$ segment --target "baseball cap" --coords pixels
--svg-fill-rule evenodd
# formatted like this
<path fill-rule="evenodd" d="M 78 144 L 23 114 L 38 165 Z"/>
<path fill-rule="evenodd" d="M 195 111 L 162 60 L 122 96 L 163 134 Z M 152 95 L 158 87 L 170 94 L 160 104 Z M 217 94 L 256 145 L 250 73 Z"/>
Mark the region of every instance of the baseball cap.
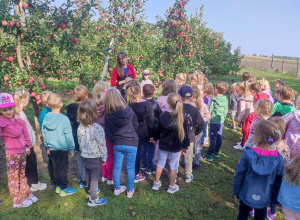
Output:
<path fill-rule="evenodd" d="M 15 103 L 13 98 L 11 94 L 7 93 L 1 93 L 0 96 L 0 108 L 6 108 L 16 106 L 16 103 Z"/>
<path fill-rule="evenodd" d="M 143 71 L 142 74 L 145 75 L 150 75 L 151 73 L 149 69 L 147 69 Z"/>
<path fill-rule="evenodd" d="M 282 79 L 278 79 L 277 82 L 283 86 L 285 86 L 285 81 Z"/>
<path fill-rule="evenodd" d="M 189 86 L 182 86 L 178 93 L 179 93 L 180 96 L 184 98 L 188 98 L 192 97 L 193 93 L 193 91 L 191 87 Z"/>

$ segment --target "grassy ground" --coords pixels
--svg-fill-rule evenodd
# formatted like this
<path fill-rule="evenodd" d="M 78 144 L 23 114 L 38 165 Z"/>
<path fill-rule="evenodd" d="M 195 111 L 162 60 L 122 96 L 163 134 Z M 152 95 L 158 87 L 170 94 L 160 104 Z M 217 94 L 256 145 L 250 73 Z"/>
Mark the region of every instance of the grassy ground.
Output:
<path fill-rule="evenodd" d="M 4 203 L 0 207 L 0 219 L 95 219 L 99 218 L 110 219 L 130 219 L 134 218 L 141 219 L 207 219 L 211 220 L 218 219 L 230 220 L 236 218 L 238 211 L 238 204 L 233 198 L 232 192 L 233 188 L 234 171 L 242 152 L 231 148 L 238 142 L 241 135 L 241 131 L 233 132 L 225 127 L 224 130 L 222 151 L 220 159 L 215 159 L 213 163 L 201 161 L 201 166 L 200 170 L 194 171 L 194 181 L 187 185 L 184 181 L 183 169 L 180 167 L 179 180 L 180 191 L 171 196 L 166 192 L 168 184 L 167 172 L 164 172 L 162 180 L 163 185 L 160 191 L 156 192 L 151 189 L 154 177 L 148 175 L 146 181 L 136 184 L 134 198 L 128 199 L 124 193 L 117 197 L 113 195 L 113 186 L 107 186 L 101 182 L 99 186 L 101 190 L 100 196 L 106 197 L 109 201 L 106 205 L 90 209 L 87 205 L 87 199 L 84 190 L 80 189 L 78 180 L 75 180 L 76 173 L 71 170 L 70 185 L 77 188 L 77 192 L 73 196 L 61 197 L 53 191 L 55 190 L 49 183 L 49 177 L 47 173 L 47 166 L 41 158 L 41 154 L 39 146 L 34 146 L 38 154 L 39 177 L 41 182 L 45 182 L 50 186 L 44 191 L 35 193 L 41 201 L 26 209 L 13 209 L 10 195 L 8 191 L 4 157 L 4 150 L 0 148 L 0 196 Z M 243 69 L 241 73 L 246 71 L 250 72 L 251 76 L 264 77 L 270 80 L 272 85 L 279 76 L 274 73 L 263 72 L 255 70 Z M 289 75 L 280 76 L 285 79 L 288 85 L 300 92 L 299 83 Z M 32 111 L 29 107 L 26 111 L 28 115 L 32 117 Z M 277 219 L 283 219 L 279 209 Z M 236 78 L 237 82 L 242 78 Z M 227 119 L 225 124 L 230 123 Z M 203 153 L 208 149 L 204 148 Z M 52 86 L 61 86 L 57 84 Z"/>

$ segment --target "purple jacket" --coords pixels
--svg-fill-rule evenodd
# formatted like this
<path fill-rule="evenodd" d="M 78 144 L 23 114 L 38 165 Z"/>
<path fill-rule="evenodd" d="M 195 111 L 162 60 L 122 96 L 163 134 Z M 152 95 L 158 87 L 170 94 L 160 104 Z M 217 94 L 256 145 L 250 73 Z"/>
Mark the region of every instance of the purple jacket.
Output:
<path fill-rule="evenodd" d="M 266 90 L 261 92 L 266 94 L 269 96 L 269 100 L 273 103 L 271 104 L 274 104 L 274 100 L 272 96 L 272 91 L 269 89 Z"/>

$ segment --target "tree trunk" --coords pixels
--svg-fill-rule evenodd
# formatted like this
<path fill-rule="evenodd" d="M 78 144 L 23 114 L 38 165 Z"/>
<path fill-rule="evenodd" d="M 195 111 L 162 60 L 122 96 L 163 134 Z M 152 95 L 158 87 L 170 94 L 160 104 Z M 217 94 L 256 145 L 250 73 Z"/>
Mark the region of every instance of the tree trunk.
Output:
<path fill-rule="evenodd" d="M 114 37 L 112 37 L 110 44 L 109 48 L 110 46 L 110 48 L 107 56 L 105 60 L 105 63 L 101 77 L 101 80 L 105 80 L 104 79 L 107 74 L 107 71 L 110 57 L 110 53 L 112 52 L 115 39 L 115 35 Z"/>
<path fill-rule="evenodd" d="M 285 58 L 283 58 L 282 65 L 282 69 L 281 74 L 285 73 L 284 72 L 284 66 Z"/>
<path fill-rule="evenodd" d="M 298 61 L 297 64 L 297 75 L 296 73 L 297 80 L 299 77 L 299 70 L 300 66 L 299 68 L 300 64 L 300 61 Z"/>
<path fill-rule="evenodd" d="M 272 59 L 270 69 L 273 70 L 274 60 L 274 54 L 272 54 Z"/>
<path fill-rule="evenodd" d="M 20 29 L 18 29 L 16 35 L 17 46 L 16 48 L 18 64 L 19 64 L 21 70 L 24 71 L 24 66 L 22 58 L 21 49 L 22 45 L 21 44 L 21 33 Z M 18 1 L 20 0 L 15 0 L 15 14 L 20 18 L 21 15 L 20 10 L 22 10 L 21 5 L 22 2 Z M 22 22 L 23 24 L 23 21 Z"/>

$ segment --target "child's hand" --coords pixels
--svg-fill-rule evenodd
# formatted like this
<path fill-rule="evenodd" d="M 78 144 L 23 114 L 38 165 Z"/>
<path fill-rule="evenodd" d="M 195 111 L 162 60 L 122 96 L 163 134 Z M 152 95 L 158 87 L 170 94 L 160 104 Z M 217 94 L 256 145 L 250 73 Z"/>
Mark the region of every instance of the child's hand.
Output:
<path fill-rule="evenodd" d="M 30 150 L 26 151 L 26 153 L 29 157 L 30 153 Z"/>
<path fill-rule="evenodd" d="M 71 158 L 74 157 L 74 153 L 70 153 L 70 156 Z"/>
<path fill-rule="evenodd" d="M 125 84 L 126 83 L 131 80 L 133 79 L 129 77 L 128 76 L 125 80 Z"/>
<path fill-rule="evenodd" d="M 49 156 L 50 154 L 50 150 L 48 148 L 47 153 Z"/>
<path fill-rule="evenodd" d="M 102 166 L 105 166 L 106 165 L 106 161 L 102 161 Z"/>
<path fill-rule="evenodd" d="M 234 196 L 235 200 L 238 201 L 240 200 L 240 197 L 238 196 Z"/>
<path fill-rule="evenodd" d="M 154 144 L 155 146 L 157 142 L 158 141 L 156 141 L 152 138 L 150 138 L 150 142 Z"/>
<path fill-rule="evenodd" d="M 182 152 L 183 154 L 187 154 L 188 152 L 187 148 L 186 150 L 185 148 Z"/>

